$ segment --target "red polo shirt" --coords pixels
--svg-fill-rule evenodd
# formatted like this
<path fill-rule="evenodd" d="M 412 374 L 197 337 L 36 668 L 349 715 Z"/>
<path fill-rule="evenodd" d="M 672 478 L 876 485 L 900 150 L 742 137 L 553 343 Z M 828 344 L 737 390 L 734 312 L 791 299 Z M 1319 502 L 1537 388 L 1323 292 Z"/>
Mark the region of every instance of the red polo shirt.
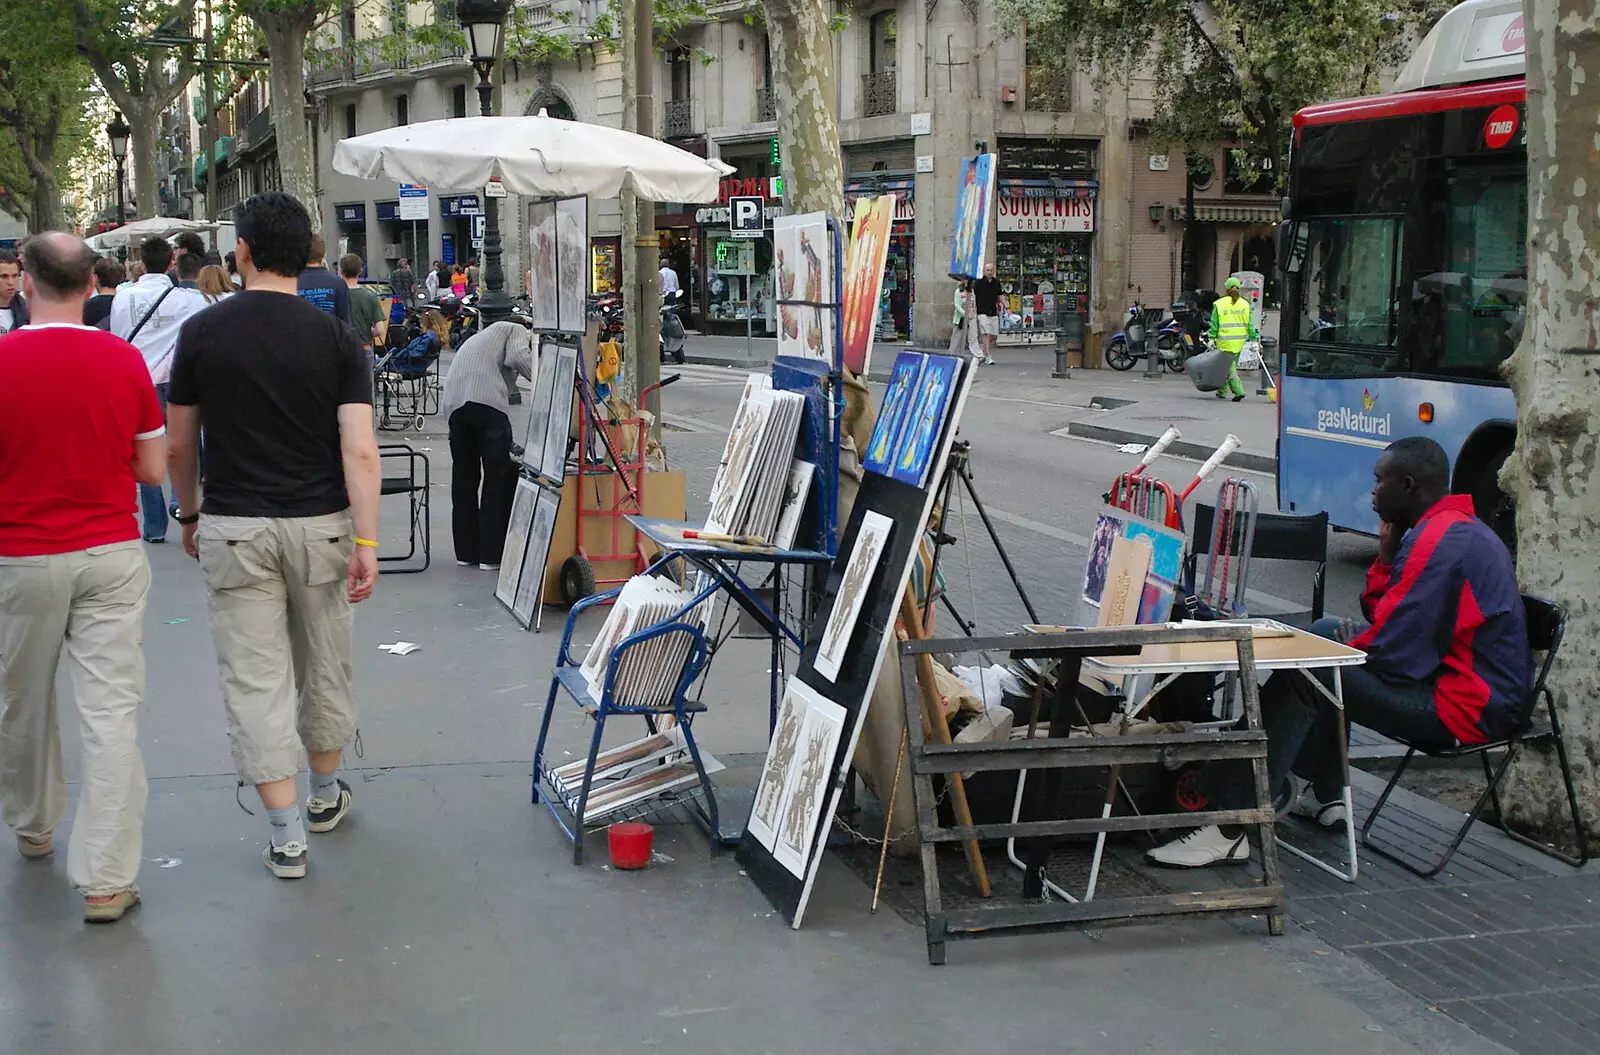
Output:
<path fill-rule="evenodd" d="M 31 326 L 0 336 L 0 372 L 11 395 L 0 426 L 0 557 L 22 557 L 66 553 L 139 538 L 133 457 L 135 441 L 164 435 L 163 415 L 143 357 L 131 344 L 104 331 L 79 325 L 53 324 Z"/>

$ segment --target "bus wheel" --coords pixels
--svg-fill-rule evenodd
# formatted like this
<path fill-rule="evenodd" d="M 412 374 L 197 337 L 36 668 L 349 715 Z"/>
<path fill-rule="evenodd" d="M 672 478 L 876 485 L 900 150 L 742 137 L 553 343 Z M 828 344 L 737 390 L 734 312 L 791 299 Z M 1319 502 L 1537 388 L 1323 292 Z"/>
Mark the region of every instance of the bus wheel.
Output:
<path fill-rule="evenodd" d="M 1497 534 L 1514 556 L 1516 549 L 1515 518 L 1515 506 L 1512 498 L 1501 490 L 1498 482 L 1499 472 L 1511 454 L 1510 450 L 1503 450 L 1490 458 L 1472 486 L 1470 493 L 1478 516 Z"/>

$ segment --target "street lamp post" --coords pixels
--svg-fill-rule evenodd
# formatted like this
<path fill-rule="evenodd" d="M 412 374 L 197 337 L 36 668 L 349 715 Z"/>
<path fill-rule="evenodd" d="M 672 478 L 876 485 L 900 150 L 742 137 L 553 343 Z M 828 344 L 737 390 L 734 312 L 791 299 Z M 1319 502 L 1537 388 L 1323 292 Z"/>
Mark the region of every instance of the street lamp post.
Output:
<path fill-rule="evenodd" d="M 125 216 L 124 185 L 124 168 L 131 131 L 119 111 L 115 113 L 114 120 L 105 126 L 115 167 L 117 207 L 116 221 L 119 226 L 124 223 Z"/>
<path fill-rule="evenodd" d="M 511 0 L 460 0 L 457 6 L 458 18 L 465 32 L 472 64 L 479 77 L 478 89 L 481 116 L 493 116 L 493 87 L 490 76 L 501 49 L 505 22 L 511 7 Z M 511 301 L 505 290 L 497 201 L 492 203 L 483 190 L 479 192 L 484 214 L 483 291 L 478 304 L 482 324 L 487 325 L 509 318 L 511 311 Z"/>

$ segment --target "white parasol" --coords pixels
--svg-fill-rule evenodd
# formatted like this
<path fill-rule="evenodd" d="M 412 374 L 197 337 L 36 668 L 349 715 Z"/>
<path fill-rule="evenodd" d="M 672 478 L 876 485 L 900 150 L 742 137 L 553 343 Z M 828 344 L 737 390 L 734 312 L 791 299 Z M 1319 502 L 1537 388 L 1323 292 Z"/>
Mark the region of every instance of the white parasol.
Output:
<path fill-rule="evenodd" d="M 175 217 L 162 217 L 158 216 L 135 221 L 118 228 L 95 235 L 86 240 L 88 245 L 98 252 L 126 246 L 135 246 L 152 237 L 169 238 L 182 232 L 206 232 L 215 230 L 218 225 L 213 222 L 191 220 Z"/>
<path fill-rule="evenodd" d="M 509 193 L 531 197 L 587 195 L 600 198 L 616 197 L 625 188 L 654 201 L 708 202 L 717 200 L 720 179 L 735 170 L 721 162 L 703 158 L 660 141 L 610 127 L 540 116 L 451 118 L 391 128 L 339 141 L 332 162 L 337 173 L 369 179 L 385 178 L 447 190 L 476 190 L 498 176 Z"/>

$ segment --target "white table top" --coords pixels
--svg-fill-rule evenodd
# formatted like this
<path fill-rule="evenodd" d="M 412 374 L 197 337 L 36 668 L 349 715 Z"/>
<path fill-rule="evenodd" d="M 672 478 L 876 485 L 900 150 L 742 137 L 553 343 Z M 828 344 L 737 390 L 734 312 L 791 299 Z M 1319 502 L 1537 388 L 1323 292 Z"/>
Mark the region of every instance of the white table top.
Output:
<path fill-rule="evenodd" d="M 1145 646 L 1138 654 L 1123 656 L 1084 656 L 1083 672 L 1114 680 L 1135 675 L 1238 671 L 1236 643 L 1229 640 Z M 1361 665 L 1367 656 L 1361 651 L 1292 627 L 1290 635 L 1256 636 L 1253 640 L 1256 667 L 1260 670 L 1312 669 Z"/>

